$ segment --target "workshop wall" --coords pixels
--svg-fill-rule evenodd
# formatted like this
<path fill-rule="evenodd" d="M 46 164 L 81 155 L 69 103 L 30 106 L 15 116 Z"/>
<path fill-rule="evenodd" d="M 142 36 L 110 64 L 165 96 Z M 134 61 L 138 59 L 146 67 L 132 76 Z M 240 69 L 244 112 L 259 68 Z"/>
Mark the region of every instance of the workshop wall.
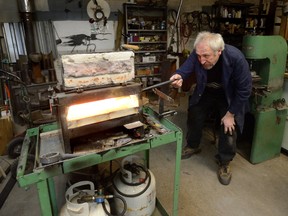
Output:
<path fill-rule="evenodd" d="M 88 21 L 89 17 L 87 13 L 87 5 L 90 0 L 34 0 L 35 6 L 35 20 L 40 21 L 49 21 L 58 22 L 57 24 L 60 34 L 63 29 L 62 26 L 66 27 L 65 28 L 66 33 L 70 31 L 72 32 L 78 28 L 84 27 L 78 21 L 83 21 L 85 25 L 89 25 Z M 100 38 L 109 45 L 114 44 L 114 36 L 116 32 L 118 16 L 118 10 L 123 11 L 122 4 L 129 0 L 106 0 L 110 7 L 111 12 L 109 18 L 108 17 L 109 23 L 108 25 L 110 29 L 109 32 L 110 37 L 106 41 L 107 37 Z M 12 0 L 8 1 L 0 1 L 0 6 L 1 10 L 0 17 L 1 22 L 20 22 L 20 21 L 17 3 L 18 0 Z M 180 14 L 187 13 L 195 11 L 201 11 L 210 7 L 216 0 L 201 0 L 193 1 L 183 0 Z M 181 47 L 177 51 L 181 52 L 187 49 L 188 51 L 192 50 L 192 46 L 196 33 L 188 38 L 184 38 L 185 42 L 185 45 L 180 45 Z M 168 8 L 177 11 L 182 0 L 168 0 Z M 77 21 L 77 25 L 71 25 L 71 21 Z M 61 46 L 57 46 L 63 48 L 61 51 L 65 51 L 69 52 L 69 48 L 68 50 Z M 113 49 L 113 47 L 104 45 L 108 50 Z M 70 22 L 66 25 L 64 22 L 63 25 L 59 24 L 62 21 Z M 252 0 L 251 2 L 255 2 L 256 5 L 259 0 Z M 93 50 L 93 46 L 87 48 L 92 50 Z M 176 50 L 175 45 L 173 48 L 174 52 Z M 72 29 L 67 29 L 70 25 Z M 98 44 L 98 52 L 100 46 Z M 83 47 L 84 51 L 87 47 Z"/>
<path fill-rule="evenodd" d="M 89 0 L 69 0 L 71 1 L 63 0 L 34 0 L 37 13 L 39 18 L 49 18 L 52 20 L 56 19 L 60 17 L 67 20 L 72 19 L 72 20 L 85 18 L 86 14 L 86 6 Z M 20 20 L 18 11 L 17 0 L 12 0 L 8 1 L 0 1 L 0 6 L 1 10 L 0 17 L 1 22 L 19 22 Z M 181 11 L 186 12 L 197 10 L 201 10 L 203 6 L 211 6 L 216 0 L 199 0 L 195 1 L 183 0 L 183 3 Z M 110 7 L 112 12 L 122 11 L 122 4 L 128 0 L 106 0 Z M 179 3 L 180 5 L 180 0 L 168 0 L 168 7 L 174 9 L 178 9 Z M 252 1 L 244 0 L 247 2 L 257 4 L 260 0 L 250 0 Z M 79 17 L 77 13 L 81 15 Z"/>

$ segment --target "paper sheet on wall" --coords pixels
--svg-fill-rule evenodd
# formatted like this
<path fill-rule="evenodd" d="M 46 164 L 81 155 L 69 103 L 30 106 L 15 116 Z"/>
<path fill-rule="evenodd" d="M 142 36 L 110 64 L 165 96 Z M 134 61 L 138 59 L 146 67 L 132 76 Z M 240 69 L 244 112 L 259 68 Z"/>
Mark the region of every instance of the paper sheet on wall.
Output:
<path fill-rule="evenodd" d="M 113 51 L 114 47 L 115 34 L 114 29 L 114 21 L 107 21 L 107 23 L 104 27 L 104 24 L 100 22 L 99 23 L 95 22 L 91 24 L 89 21 L 56 21 L 52 23 L 54 23 L 55 29 L 55 34 L 56 39 L 61 39 L 61 43 L 57 44 L 57 47 L 59 54 L 78 53 L 91 53 L 100 52 Z"/>

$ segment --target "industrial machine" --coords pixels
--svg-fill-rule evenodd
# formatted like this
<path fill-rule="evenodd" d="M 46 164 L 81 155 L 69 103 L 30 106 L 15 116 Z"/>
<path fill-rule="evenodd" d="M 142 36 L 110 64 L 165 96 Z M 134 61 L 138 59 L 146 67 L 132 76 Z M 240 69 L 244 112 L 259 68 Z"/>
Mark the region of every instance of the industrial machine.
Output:
<path fill-rule="evenodd" d="M 182 133 L 180 129 L 166 119 L 165 115 L 161 115 L 149 107 L 141 105 L 141 84 L 133 82 L 134 74 L 134 53 L 130 51 L 117 52 L 67 55 L 62 56 L 63 72 L 63 83 L 60 91 L 51 88 L 50 102 L 51 110 L 56 113 L 57 122 L 28 129 L 25 136 L 22 149 L 17 172 L 17 179 L 21 188 L 36 182 L 38 189 L 42 215 L 56 215 L 58 211 L 55 202 L 56 198 L 53 183 L 53 176 L 71 172 L 133 154 L 142 151 L 146 151 L 161 145 L 176 142 L 177 146 L 176 153 L 174 196 L 178 197 L 182 140 Z M 33 173 L 26 173 L 25 169 L 28 152 L 31 145 L 35 145 L 35 159 Z M 178 200 L 175 199 L 173 205 L 173 215 L 177 215 Z M 154 199 L 154 208 L 156 203 L 161 206 L 161 212 L 166 210 Z M 68 200 L 69 205 L 76 206 Z M 93 207 L 99 206 L 94 203 Z M 87 209 L 91 204 L 86 205 Z"/>
<path fill-rule="evenodd" d="M 288 153 L 288 118 L 286 118 L 286 120 L 284 134 L 281 147 L 284 152 Z M 288 100 L 288 78 L 287 73 L 285 73 L 285 77 L 283 93 L 283 96 L 287 102 Z"/>
<path fill-rule="evenodd" d="M 250 67 L 253 83 L 253 89 L 251 98 L 251 112 L 246 115 L 243 135 L 239 139 L 238 149 L 240 153 L 246 157 L 251 163 L 256 164 L 280 155 L 282 141 L 286 119 L 287 107 L 285 100 L 282 97 L 283 90 L 284 76 L 286 66 L 287 50 L 287 44 L 283 37 L 279 36 L 245 36 L 243 39 L 243 52 L 250 65 Z"/>
<path fill-rule="evenodd" d="M 104 134 L 98 134 L 111 129 L 117 132 L 117 127 L 132 123 L 137 127 L 142 126 L 140 119 L 140 100 L 141 84 L 130 81 L 134 76 L 134 68 L 133 64 L 134 58 L 134 53 L 130 51 L 117 52 L 73 55 L 66 55 L 62 56 L 63 72 L 63 91 L 59 93 L 52 92 L 50 102 L 52 110 L 56 113 L 58 123 L 61 128 L 59 131 L 61 139 L 62 147 L 65 153 L 72 153 L 87 152 L 88 150 L 101 151 L 107 147 L 113 147 L 114 144 L 99 141 L 99 137 Z M 124 140 L 121 138 L 128 138 L 123 134 L 114 140 Z"/>

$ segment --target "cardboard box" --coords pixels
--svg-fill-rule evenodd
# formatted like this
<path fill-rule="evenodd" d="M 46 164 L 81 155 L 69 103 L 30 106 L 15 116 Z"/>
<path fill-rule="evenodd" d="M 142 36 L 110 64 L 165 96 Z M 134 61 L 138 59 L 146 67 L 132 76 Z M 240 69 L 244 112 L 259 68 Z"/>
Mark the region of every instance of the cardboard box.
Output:
<path fill-rule="evenodd" d="M 144 56 L 143 55 L 142 60 L 143 63 L 156 62 L 156 56 Z"/>
<path fill-rule="evenodd" d="M 140 68 L 136 70 L 136 74 L 139 76 L 144 75 L 150 75 L 152 73 L 151 68 L 147 67 L 145 68 Z"/>

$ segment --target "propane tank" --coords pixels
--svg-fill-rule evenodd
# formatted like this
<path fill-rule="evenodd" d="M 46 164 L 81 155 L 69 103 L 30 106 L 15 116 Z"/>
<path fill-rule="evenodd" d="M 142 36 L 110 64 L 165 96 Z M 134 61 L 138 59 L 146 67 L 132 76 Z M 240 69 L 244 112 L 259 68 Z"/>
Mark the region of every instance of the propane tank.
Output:
<path fill-rule="evenodd" d="M 128 156 L 122 160 L 121 165 L 120 172 L 117 172 L 115 176 L 112 181 L 113 185 L 114 195 L 117 196 L 121 196 L 126 201 L 127 207 L 125 216 L 148 216 L 152 215 L 155 209 L 156 203 L 156 183 L 155 178 L 152 172 L 146 168 L 143 164 L 139 164 L 140 160 L 144 161 L 140 157 L 136 156 Z M 115 200 L 115 210 L 118 214 L 123 208 L 123 202 L 120 200 Z"/>
<path fill-rule="evenodd" d="M 104 211 L 106 210 L 110 215 L 110 206 L 108 201 L 102 196 L 102 192 L 97 192 L 99 193 L 95 194 L 94 185 L 92 182 L 88 181 L 83 181 L 76 183 L 69 187 L 65 194 L 66 203 L 61 209 L 59 216 L 108 216 L 108 214 Z M 84 186 L 88 186 L 91 188 L 83 190 L 77 189 L 78 188 L 82 187 Z"/>

